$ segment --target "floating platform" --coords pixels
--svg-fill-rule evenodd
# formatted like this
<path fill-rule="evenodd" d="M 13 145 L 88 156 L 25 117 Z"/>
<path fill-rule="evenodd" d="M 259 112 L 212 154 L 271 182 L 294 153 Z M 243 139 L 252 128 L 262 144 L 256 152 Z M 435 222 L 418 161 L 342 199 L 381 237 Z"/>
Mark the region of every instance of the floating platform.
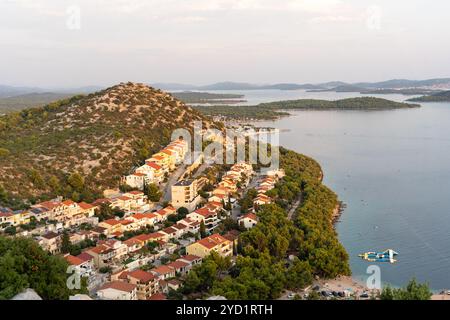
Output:
<path fill-rule="evenodd" d="M 393 257 L 395 257 L 399 254 L 397 252 L 391 249 L 388 249 L 382 252 L 367 252 L 359 255 L 359 258 L 360 257 L 365 260 L 371 262 L 385 262 L 394 263 L 398 261 Z"/>

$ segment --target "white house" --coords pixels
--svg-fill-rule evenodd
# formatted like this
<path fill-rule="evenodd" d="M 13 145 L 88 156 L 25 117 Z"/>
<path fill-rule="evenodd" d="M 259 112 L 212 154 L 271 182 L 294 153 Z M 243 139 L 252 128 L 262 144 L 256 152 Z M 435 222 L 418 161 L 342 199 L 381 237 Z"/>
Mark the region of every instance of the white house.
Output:
<path fill-rule="evenodd" d="M 100 299 L 107 300 L 137 300 L 137 286 L 126 282 L 118 281 L 114 281 L 105 284 L 97 291 L 97 295 Z"/>
<path fill-rule="evenodd" d="M 248 213 L 240 218 L 238 220 L 239 225 L 241 225 L 247 229 L 250 229 L 254 227 L 258 222 L 257 216 L 256 215 L 252 213 Z"/>

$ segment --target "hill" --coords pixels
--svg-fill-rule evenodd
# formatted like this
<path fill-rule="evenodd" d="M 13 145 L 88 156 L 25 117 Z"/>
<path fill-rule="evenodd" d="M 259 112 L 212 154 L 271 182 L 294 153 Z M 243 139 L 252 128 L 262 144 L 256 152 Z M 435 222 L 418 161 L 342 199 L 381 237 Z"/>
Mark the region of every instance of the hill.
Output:
<path fill-rule="evenodd" d="M 444 92 L 440 92 L 425 96 L 409 99 L 408 101 L 421 102 L 450 102 L 450 91 L 442 91 Z"/>
<path fill-rule="evenodd" d="M 180 128 L 192 128 L 193 121 L 203 121 L 204 127 L 217 126 L 208 119 L 169 94 L 142 84 L 123 83 L 99 92 L 85 96 L 78 96 L 52 103 L 40 108 L 27 109 L 17 113 L 9 114 L 0 118 L 0 205 L 19 207 L 24 199 L 46 199 L 59 195 L 87 201 L 98 195 L 106 188 L 117 187 L 120 177 L 168 142 L 173 129 Z"/>
<path fill-rule="evenodd" d="M 401 103 L 379 98 L 369 97 L 358 97 L 338 100 L 334 101 L 324 100 L 305 99 L 281 101 L 268 103 L 262 103 L 255 106 L 196 106 L 195 108 L 206 115 L 213 116 L 220 116 L 232 119 L 273 119 L 290 114 L 284 111 L 295 110 L 387 110 L 420 107 L 420 105 L 415 104 Z"/>

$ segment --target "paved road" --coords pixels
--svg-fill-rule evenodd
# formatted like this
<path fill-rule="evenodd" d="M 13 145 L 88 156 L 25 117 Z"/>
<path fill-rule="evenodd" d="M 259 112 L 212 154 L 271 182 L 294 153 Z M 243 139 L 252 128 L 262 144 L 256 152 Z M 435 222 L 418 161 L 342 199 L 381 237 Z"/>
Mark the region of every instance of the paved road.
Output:
<path fill-rule="evenodd" d="M 206 163 L 202 163 L 198 168 L 194 175 L 193 174 L 193 178 L 198 178 L 210 165 Z"/>
<path fill-rule="evenodd" d="M 187 167 L 185 164 L 181 165 L 175 169 L 175 171 L 171 173 L 167 182 L 163 187 L 162 185 L 163 191 L 163 201 L 171 201 L 171 188 L 185 172 Z"/>
<path fill-rule="evenodd" d="M 288 213 L 288 219 L 292 221 L 293 215 L 298 207 L 299 207 L 302 202 L 302 193 L 300 193 L 298 197 L 295 201 L 291 208 L 290 209 Z"/>
<path fill-rule="evenodd" d="M 242 195 L 245 195 L 248 191 L 249 190 L 256 187 L 259 179 L 261 177 L 257 174 L 255 174 L 252 178 L 247 187 L 243 190 Z M 235 204 L 237 205 L 232 209 L 231 216 L 232 219 L 237 220 L 238 218 L 241 214 L 241 207 L 239 204 Z"/>

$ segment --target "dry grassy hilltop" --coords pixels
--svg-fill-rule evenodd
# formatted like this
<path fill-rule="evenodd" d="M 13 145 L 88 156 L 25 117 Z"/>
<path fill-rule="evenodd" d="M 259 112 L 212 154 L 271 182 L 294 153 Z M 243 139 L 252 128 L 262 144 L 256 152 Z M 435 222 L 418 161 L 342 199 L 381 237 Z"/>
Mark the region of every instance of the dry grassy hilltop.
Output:
<path fill-rule="evenodd" d="M 78 96 L 55 102 L 40 108 L 34 108 L 0 117 L 0 205 L 20 206 L 22 200 L 50 198 L 58 194 L 78 197 L 87 201 L 105 188 L 118 186 L 120 176 L 128 172 L 132 167 L 169 142 L 172 131 L 177 128 L 192 128 L 193 121 L 202 121 L 204 127 L 221 127 L 166 92 L 138 83 L 122 83 L 105 90 L 85 96 Z"/>

